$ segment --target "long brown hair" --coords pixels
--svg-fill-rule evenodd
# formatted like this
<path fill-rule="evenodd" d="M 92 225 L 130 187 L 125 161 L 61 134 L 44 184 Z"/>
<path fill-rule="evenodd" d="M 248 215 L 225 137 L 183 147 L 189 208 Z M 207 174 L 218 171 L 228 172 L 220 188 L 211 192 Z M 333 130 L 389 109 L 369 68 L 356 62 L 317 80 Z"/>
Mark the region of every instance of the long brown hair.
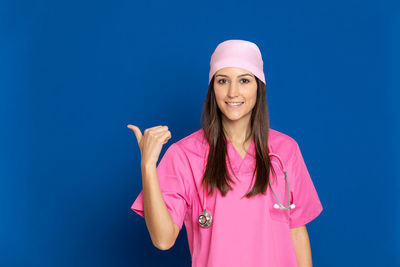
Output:
<path fill-rule="evenodd" d="M 207 194 L 212 194 L 216 186 L 224 197 L 229 190 L 233 190 L 232 186 L 227 182 L 235 183 L 229 175 L 226 162 L 227 146 L 227 141 L 223 129 L 221 112 L 217 105 L 214 89 L 214 82 L 215 76 L 213 76 L 210 82 L 201 117 L 201 124 L 204 134 L 209 146 L 209 151 L 206 168 L 203 176 L 202 183 L 207 190 Z M 254 173 L 256 173 L 256 180 L 252 189 L 245 196 L 249 198 L 260 193 L 265 194 L 270 180 L 269 174 L 271 168 L 275 178 L 276 176 L 271 164 L 268 154 L 269 117 L 266 96 L 266 85 L 255 76 L 257 84 L 257 97 L 255 105 L 252 111 L 250 122 L 250 133 L 246 138 L 246 142 L 253 136 L 255 145 L 256 163 L 251 182 L 254 180 Z"/>

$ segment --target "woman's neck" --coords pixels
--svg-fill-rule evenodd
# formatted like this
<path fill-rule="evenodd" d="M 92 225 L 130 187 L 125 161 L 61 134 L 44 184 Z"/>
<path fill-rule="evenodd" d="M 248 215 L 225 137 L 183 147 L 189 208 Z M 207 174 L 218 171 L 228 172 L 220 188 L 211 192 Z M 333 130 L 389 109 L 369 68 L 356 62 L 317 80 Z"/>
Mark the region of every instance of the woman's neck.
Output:
<path fill-rule="evenodd" d="M 224 133 L 227 138 L 231 141 L 231 143 L 239 144 L 243 144 L 245 142 L 246 138 L 250 133 L 250 121 L 248 120 L 231 121 L 226 119 L 227 120 L 223 120 Z"/>

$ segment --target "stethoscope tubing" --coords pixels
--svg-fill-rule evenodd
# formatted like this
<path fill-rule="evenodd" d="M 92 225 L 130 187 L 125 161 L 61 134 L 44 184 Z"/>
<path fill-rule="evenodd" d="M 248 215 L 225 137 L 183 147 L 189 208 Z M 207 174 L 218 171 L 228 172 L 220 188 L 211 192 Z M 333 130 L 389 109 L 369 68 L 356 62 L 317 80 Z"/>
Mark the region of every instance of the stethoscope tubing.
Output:
<path fill-rule="evenodd" d="M 291 197 L 289 184 L 286 169 L 284 164 L 281 158 L 278 154 L 271 152 L 269 152 L 268 156 L 273 156 L 277 158 L 278 159 L 284 173 L 285 177 L 286 184 L 288 189 L 288 204 L 289 205 L 285 206 L 282 204 L 274 191 L 270 181 L 269 182 L 270 187 L 273 194 L 278 203 L 275 203 L 273 207 L 275 208 L 284 210 L 291 209 L 295 208 L 295 204 L 290 204 L 291 200 Z M 200 226 L 204 227 L 208 227 L 210 226 L 212 221 L 212 217 L 210 213 L 206 211 L 207 203 L 206 190 L 204 187 L 203 192 L 203 211 L 200 215 L 198 219 Z"/>

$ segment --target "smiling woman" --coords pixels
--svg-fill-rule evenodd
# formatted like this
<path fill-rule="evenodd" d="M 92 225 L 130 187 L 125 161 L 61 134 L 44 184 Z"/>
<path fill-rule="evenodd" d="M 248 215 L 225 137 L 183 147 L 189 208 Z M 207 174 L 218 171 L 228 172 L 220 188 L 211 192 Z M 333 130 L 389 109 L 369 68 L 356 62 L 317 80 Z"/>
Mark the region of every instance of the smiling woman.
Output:
<path fill-rule="evenodd" d="M 162 145 L 166 143 L 171 136 L 167 126 L 158 126 L 145 130 L 144 137 L 136 126 L 130 126 L 137 136 L 142 158 L 142 173 L 143 189 L 132 205 L 132 210 L 144 217 L 153 243 L 160 249 L 168 249 L 172 247 L 184 223 L 186 228 L 193 267 L 216 266 L 250 266 L 254 267 L 273 266 L 288 267 L 303 266 L 312 266 L 310 244 L 305 224 L 317 217 L 322 211 L 321 204 L 297 143 L 294 139 L 269 127 L 269 119 L 263 63 L 259 49 L 254 43 L 243 40 L 228 40 L 219 44 L 211 57 L 208 90 L 204 104 L 201 121 L 203 127 L 169 146 L 157 167 L 155 167 Z"/>

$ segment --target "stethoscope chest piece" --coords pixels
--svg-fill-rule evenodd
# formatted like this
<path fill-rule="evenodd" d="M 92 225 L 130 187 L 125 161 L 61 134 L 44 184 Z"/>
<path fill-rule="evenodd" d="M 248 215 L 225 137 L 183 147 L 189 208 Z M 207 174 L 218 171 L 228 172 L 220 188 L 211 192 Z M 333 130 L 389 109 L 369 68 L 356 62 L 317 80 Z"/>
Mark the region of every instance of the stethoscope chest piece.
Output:
<path fill-rule="evenodd" d="M 198 219 L 198 221 L 201 227 L 205 228 L 210 226 L 212 222 L 212 217 L 210 213 L 204 210 L 199 216 Z"/>

